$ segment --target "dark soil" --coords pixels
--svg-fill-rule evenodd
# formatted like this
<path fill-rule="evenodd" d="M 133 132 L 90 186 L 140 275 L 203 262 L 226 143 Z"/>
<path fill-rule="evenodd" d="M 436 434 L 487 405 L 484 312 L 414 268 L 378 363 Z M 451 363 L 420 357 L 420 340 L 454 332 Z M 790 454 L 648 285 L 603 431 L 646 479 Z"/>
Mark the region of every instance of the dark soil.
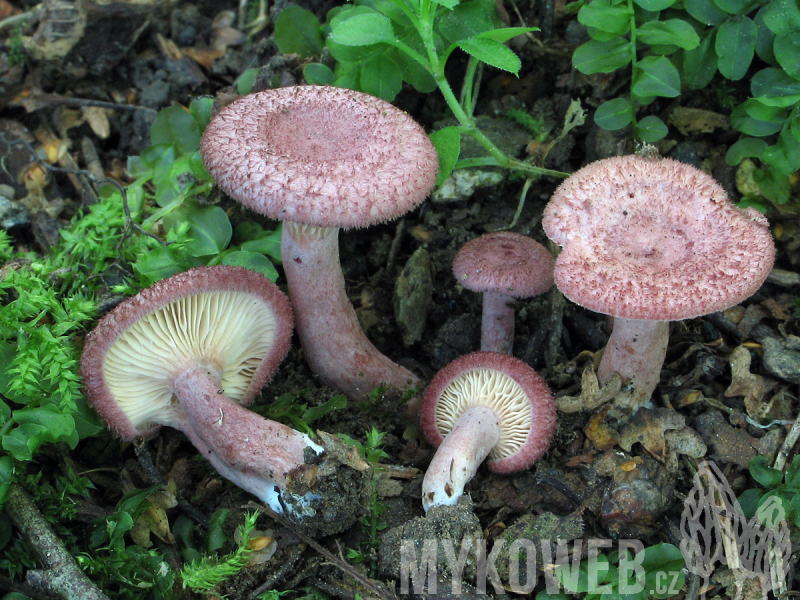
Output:
<path fill-rule="evenodd" d="M 381 396 L 326 415 L 313 427 L 361 440 L 372 426 L 383 432 L 389 474 L 378 478 L 377 499 L 386 509 L 380 516 L 387 537 L 439 535 L 444 531 L 476 532 L 490 543 L 541 515 L 559 520 L 553 535 L 575 530 L 567 539 L 633 537 L 647 546 L 664 541 L 680 545 L 680 517 L 696 466 L 704 458 L 663 437 L 667 430 L 688 431 L 703 442 L 737 494 L 752 486 L 746 466 L 757 453 L 773 459 L 797 410 L 797 386 L 800 381 L 800 329 L 795 313 L 800 253 L 795 205 L 775 207 L 769 215 L 778 244 L 777 274 L 742 306 L 709 317 L 673 323 L 669 351 L 651 412 L 644 411 L 626 426 L 606 420 L 603 409 L 561 415 L 550 451 L 531 471 L 503 477 L 482 469 L 467 488 L 467 512 L 425 529 L 409 528 L 412 520 L 422 516 L 420 481 L 432 453 L 416 426 L 414 409 Z M 10 33 L 0 54 L 0 142 L 21 136 L 42 144 L 41 130 L 58 131 L 67 111 L 80 109 L 82 100 L 129 105 L 108 112 L 109 134 L 103 137 L 86 122 L 64 131 L 76 167 L 89 168 L 95 153 L 101 171 L 123 176 L 125 161 L 149 145 L 148 130 L 158 109 L 208 94 L 224 103 L 234 95 L 229 86 L 247 67 L 262 66 L 261 87 L 302 83 L 300 60 L 278 54 L 269 26 L 246 45 L 233 44 L 217 56 L 205 53 L 224 10 L 236 11 L 235 2 L 158 2 L 137 4 L 122 2 L 63 4 L 56 32 L 38 31 L 40 52 L 12 65 Z M 428 379 L 451 360 L 479 347 L 481 297 L 458 286 L 450 271 L 454 255 L 467 240 L 512 222 L 523 181 L 505 175 L 501 182 L 454 201 L 430 201 L 398 222 L 340 234 L 341 258 L 350 296 L 369 338 L 384 354 Z M 525 108 L 558 133 L 570 100 L 580 98 L 588 111 L 626 86 L 624 75 L 585 77 L 572 70 L 569 58 L 585 34 L 557 2 L 554 21 L 544 19 L 543 2 L 518 4 L 524 20 L 548 30 L 516 48 L 524 63 L 519 79 L 487 68 L 477 109 L 485 127 L 522 159 L 530 134 L 502 116 L 508 108 Z M 344 599 L 379 595 L 351 576 L 356 572 L 382 583 L 388 599 L 397 579 L 396 543 L 371 544 L 368 526 L 358 523 L 316 541 L 345 563 L 348 549 L 361 549 L 367 562 L 353 563 L 350 574 L 297 536 L 301 534 L 262 515 L 260 528 L 274 530 L 279 547 L 271 561 L 246 570 L 218 591 L 229 599 L 245 599 L 265 583 L 277 590 L 296 590 L 311 585 Z M 596 364 L 610 332 L 606 318 L 571 304 L 554 288 L 545 295 L 517 303 L 515 354 L 543 374 L 555 396 L 579 396 L 584 366 Z M 205 518 L 222 506 L 239 513 L 253 498 L 219 478 L 178 432 L 166 430 L 145 446 L 162 478 L 175 481 L 182 496 Z M 79 514 L 84 521 L 111 511 L 128 485 L 141 488 L 154 484 L 131 446 L 104 436 L 84 441 L 69 457 L 97 486 Z M 6 213 L 4 222 L 23 246 L 45 253 L 58 237 L 58 229 L 80 211 L 86 197 L 70 177 L 57 177 L 60 210 Z M 430 257 L 432 281 L 429 310 L 419 339 L 406 346 L 394 314 L 395 284 L 413 253 L 422 247 Z M 626 131 L 611 133 L 596 128 L 590 118 L 551 150 L 544 166 L 572 173 L 591 160 L 634 151 Z M 712 172 L 737 200 L 735 171 L 723 162 L 726 149 L 738 136 L 731 130 L 685 136 L 672 128 L 660 151 Z M 297 342 L 257 407 L 288 391 L 313 407 L 337 394 L 310 373 Z M 747 373 L 767 384 L 757 402 L 767 407 L 759 419 L 748 419 L 747 390 L 732 394 L 731 352 L 744 344 L 752 360 Z M 549 245 L 540 225 L 542 210 L 559 181 L 545 178 L 533 184 L 515 230 Z M 395 102 L 431 131 L 447 113 L 437 93 L 426 96 L 406 88 Z M 677 104 L 724 112 L 710 92 L 702 91 L 650 108 L 667 119 Z M 0 182 L 18 188 L 16 156 L 6 144 Z M 369 520 L 371 487 L 365 486 L 363 498 L 340 511 Z M 57 471 L 63 462 L 55 449 L 39 457 L 42 473 Z M 0 14 L 33 9 L 34 1 L 0 2 Z M 60 56 L 56 41 L 73 36 L 80 38 L 69 52 Z M 323 18 L 331 3 L 300 2 Z M 158 542 L 177 568 L 181 559 L 168 543 Z M 463 62 L 458 56 L 450 67 L 457 88 Z M 186 509 L 178 505 L 167 512 L 171 523 Z M 233 220 L 254 217 L 241 209 L 232 209 Z M 199 598 L 176 585 L 176 597 Z M 725 596 L 728 589 L 718 582 L 712 590 Z M 285 3 L 270 6 L 272 20 Z M 79 7 L 87 26 L 79 32 Z M 0 577 L 0 588 L 11 589 L 11 582 Z M 678 411 L 678 424 L 666 424 Z"/>

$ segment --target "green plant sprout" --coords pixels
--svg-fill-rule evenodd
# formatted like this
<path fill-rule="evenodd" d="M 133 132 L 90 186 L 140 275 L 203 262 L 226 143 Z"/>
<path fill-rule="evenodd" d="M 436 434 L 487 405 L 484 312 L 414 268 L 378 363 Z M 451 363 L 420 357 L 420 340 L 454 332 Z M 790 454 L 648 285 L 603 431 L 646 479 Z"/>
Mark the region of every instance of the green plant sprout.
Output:
<path fill-rule="evenodd" d="M 361 90 L 389 101 L 393 100 L 405 81 L 424 94 L 438 88 L 458 124 L 435 131 L 430 135 L 440 157 L 440 183 L 455 169 L 482 166 L 496 166 L 515 170 L 531 176 L 548 175 L 563 178 L 567 174 L 536 166 L 509 156 L 497 147 L 477 126 L 473 112 L 477 99 L 479 65 L 486 64 L 517 75 L 521 67 L 521 59 L 504 43 L 516 36 L 538 30 L 530 27 L 502 27 L 493 0 L 357 0 L 352 4 L 333 8 L 328 12 L 325 25 L 321 25 L 314 14 L 296 6 L 287 7 L 275 22 L 275 38 L 280 51 L 308 57 L 320 55 L 325 47 L 337 62 L 333 70 L 322 63 L 308 63 L 303 70 L 307 83 L 328 84 Z M 469 56 L 460 94 L 456 94 L 446 76 L 445 67 L 448 60 L 458 48 Z M 468 135 L 477 140 L 489 156 L 459 160 L 461 135 Z"/>
<path fill-rule="evenodd" d="M 679 548 L 666 542 L 641 549 L 642 556 L 633 557 L 633 548 L 627 548 L 623 557 L 617 550 L 608 554 L 598 553 L 594 559 L 584 559 L 578 564 L 565 564 L 557 566 L 554 573 L 555 580 L 564 591 L 553 591 L 543 590 L 536 595 L 536 600 L 568 600 L 578 595 L 585 600 L 646 600 L 650 598 L 665 599 L 679 594 L 685 579 L 684 571 L 685 562 Z"/>
<path fill-rule="evenodd" d="M 211 592 L 228 579 L 237 574 L 247 565 L 248 558 L 252 552 L 249 546 L 250 536 L 255 530 L 259 513 L 245 513 L 244 521 L 238 528 L 239 543 L 231 553 L 218 557 L 204 557 L 187 565 L 181 570 L 180 574 L 184 588 L 188 588 L 200 592 Z"/>
<path fill-rule="evenodd" d="M 297 402 L 298 397 L 302 396 L 302 390 L 299 394 L 285 393 L 266 406 L 253 407 L 252 410 L 269 419 L 284 422 L 290 422 L 297 430 L 312 436 L 316 435 L 310 425 L 316 420 L 333 411 L 347 408 L 347 397 L 342 394 L 337 394 L 319 406 L 309 408 L 307 404 Z"/>
<path fill-rule="evenodd" d="M 346 443 L 356 448 L 362 459 L 369 463 L 372 468 L 372 475 L 370 481 L 370 512 L 358 521 L 369 538 L 365 544 L 360 544 L 358 549 L 348 548 L 348 559 L 358 563 L 368 563 L 372 577 L 376 572 L 377 552 L 380 542 L 379 533 L 388 526 L 383 517 L 386 507 L 378 498 L 377 483 L 382 469 L 379 464 L 382 459 L 388 459 L 389 455 L 383 450 L 383 443 L 386 433 L 380 431 L 373 426 L 367 433 L 364 444 L 342 433 L 337 435 Z"/>
<path fill-rule="evenodd" d="M 745 158 L 755 158 L 761 163 L 754 176 L 763 196 L 778 203 L 785 203 L 790 198 L 789 177 L 800 168 L 800 68 L 797 57 L 800 40 L 800 7 L 795 0 L 773 0 L 769 2 L 754 0 L 594 0 L 572 4 L 579 6 L 578 21 L 587 26 L 591 40 L 578 47 L 573 54 L 573 66 L 583 74 L 610 73 L 626 67 L 632 72 L 628 97 L 615 98 L 602 103 L 595 112 L 594 121 L 603 129 L 616 130 L 631 125 L 634 137 L 644 142 L 656 142 L 667 135 L 667 125 L 653 113 L 638 120 L 638 108 L 650 105 L 658 98 L 676 98 L 686 89 L 699 90 L 709 86 L 717 73 L 726 81 L 743 81 L 753 65 L 759 67 L 749 80 L 750 98 L 736 104 L 731 113 L 731 125 L 745 136 L 729 148 L 726 158 L 729 165 L 737 165 Z"/>
<path fill-rule="evenodd" d="M 765 456 L 756 456 L 751 461 L 749 466 L 750 474 L 759 485 L 748 489 L 739 497 L 739 502 L 745 517 L 749 519 L 757 514 L 762 524 L 772 528 L 776 523 L 766 522 L 768 515 L 762 514 L 761 507 L 771 504 L 776 500 L 783 511 L 786 521 L 800 527 L 800 456 L 796 456 L 785 472 L 769 466 Z M 770 508 L 770 515 L 775 514 Z"/>

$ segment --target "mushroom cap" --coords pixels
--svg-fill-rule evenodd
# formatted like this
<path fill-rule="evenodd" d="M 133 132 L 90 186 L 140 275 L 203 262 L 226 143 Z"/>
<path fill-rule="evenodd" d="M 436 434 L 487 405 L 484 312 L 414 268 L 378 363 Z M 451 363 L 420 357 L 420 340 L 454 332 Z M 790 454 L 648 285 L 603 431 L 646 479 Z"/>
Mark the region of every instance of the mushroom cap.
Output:
<path fill-rule="evenodd" d="M 459 283 L 468 289 L 477 292 L 495 292 L 516 298 L 526 298 L 542 294 L 553 285 L 553 273 L 555 258 L 544 246 L 527 236 L 511 232 L 496 232 L 483 235 L 467 242 L 458 252 L 453 262 L 453 272 Z"/>
<path fill-rule="evenodd" d="M 754 209 L 739 209 L 731 203 L 721 185 L 699 169 L 672 159 L 628 155 L 600 160 L 583 167 L 559 185 L 545 209 L 542 223 L 547 236 L 564 249 L 556 260 L 555 283 L 568 299 L 595 312 L 631 319 L 665 321 L 691 318 L 726 309 L 743 301 L 757 291 L 768 275 L 774 262 L 775 248 L 767 220 Z"/>
<path fill-rule="evenodd" d="M 423 202 L 435 184 L 438 168 L 438 154 L 422 127 L 407 114 L 384 100 L 348 89 L 324 86 L 293 86 L 264 91 L 240 98 L 224 108 L 211 120 L 202 137 L 201 154 L 206 167 L 219 186 L 232 197 L 255 211 L 275 219 L 322 227 L 357 228 L 391 220 L 408 212 Z"/>
<path fill-rule="evenodd" d="M 556 408 L 549 389 L 542 377 L 523 361 L 510 355 L 493 352 L 479 351 L 458 358 L 436 374 L 424 392 L 420 413 L 420 424 L 427 440 L 437 448 L 464 411 L 475 405 L 487 406 L 494 411 L 500 424 L 500 437 L 498 443 L 490 453 L 487 462 L 488 469 L 498 473 L 511 473 L 526 469 L 543 455 L 547 449 L 556 426 Z"/>
<path fill-rule="evenodd" d="M 200 364 L 219 376 L 222 390 L 230 399 L 243 405 L 249 404 L 276 370 L 288 351 L 294 320 L 288 300 L 275 284 L 256 272 L 233 266 L 196 267 L 159 281 L 122 303 L 102 318 L 87 337 L 81 358 L 80 369 L 88 399 L 112 431 L 126 440 L 155 435 L 161 424 L 176 423 L 182 413 L 173 393 L 172 382 L 183 370 Z"/>

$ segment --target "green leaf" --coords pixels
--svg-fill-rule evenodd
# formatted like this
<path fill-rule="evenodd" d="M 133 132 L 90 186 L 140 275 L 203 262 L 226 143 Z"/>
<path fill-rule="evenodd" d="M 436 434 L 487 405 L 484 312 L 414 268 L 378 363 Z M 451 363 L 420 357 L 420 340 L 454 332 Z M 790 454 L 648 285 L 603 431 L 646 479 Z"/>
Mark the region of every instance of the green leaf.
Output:
<path fill-rule="evenodd" d="M 757 3 L 753 0 L 713 0 L 715 5 L 721 10 L 729 14 L 736 15 L 740 15 L 745 13 Z"/>
<path fill-rule="evenodd" d="M 677 595 L 683 587 L 685 562 L 681 550 L 672 544 L 662 543 L 645 548 L 641 565 L 645 572 L 645 590 L 655 598 L 662 599 Z"/>
<path fill-rule="evenodd" d="M 773 66 L 777 64 L 774 54 L 773 48 L 775 35 L 764 22 L 764 16 L 770 6 L 765 4 L 754 16 L 754 21 L 758 29 L 758 36 L 755 49 L 757 55 L 765 62 Z"/>
<path fill-rule="evenodd" d="M 393 101 L 402 88 L 402 77 L 399 67 L 385 52 L 375 56 L 362 64 L 360 79 L 360 89 L 364 92 L 383 99 L 389 102 Z"/>
<path fill-rule="evenodd" d="M 685 85 L 691 89 L 701 89 L 705 87 L 712 81 L 713 77 L 717 70 L 717 66 L 718 58 L 714 49 L 714 30 L 708 32 L 701 37 L 699 45 L 695 49 L 684 51 L 682 59 L 682 65 L 683 81 Z"/>
<path fill-rule="evenodd" d="M 639 138 L 642 142 L 652 143 L 656 142 L 667 136 L 668 129 L 665 123 L 657 116 L 650 115 L 643 118 L 636 125 L 636 131 Z"/>
<path fill-rule="evenodd" d="M 343 409 L 347 407 L 347 397 L 342 394 L 337 394 L 321 405 L 307 409 L 301 417 L 304 422 L 309 425 L 320 418 L 333 411 Z"/>
<path fill-rule="evenodd" d="M 517 75 L 521 67 L 521 62 L 519 58 L 513 51 L 503 44 L 490 39 L 486 39 L 479 37 L 474 37 L 461 40 L 457 44 L 460 48 L 477 59 L 493 67 L 507 71 Z"/>
<path fill-rule="evenodd" d="M 593 0 L 593 1 L 583 5 L 579 11 L 577 17 L 578 21 L 586 26 L 609 34 L 618 35 L 623 35 L 629 32 L 632 13 L 626 3 L 614 3 L 609 0 Z"/>
<path fill-rule="evenodd" d="M 761 195 L 778 204 L 784 204 L 789 201 L 791 190 L 788 177 L 770 165 L 765 164 L 761 170 L 757 170 L 755 174 L 759 175 L 758 181 L 759 189 Z"/>
<path fill-rule="evenodd" d="M 776 143 L 764 150 L 760 159 L 774 168 L 788 178 L 796 171 L 800 169 L 800 142 L 797 141 L 786 127 L 781 132 Z"/>
<path fill-rule="evenodd" d="M 441 185 L 446 178 L 451 174 L 457 162 L 460 152 L 461 134 L 457 127 L 451 126 L 434 131 L 430 135 L 430 139 L 437 151 L 439 159 L 439 172 L 437 178 L 437 185 Z"/>
<path fill-rule="evenodd" d="M 193 99 L 190 104 L 189 109 L 190 113 L 194 118 L 198 125 L 200 132 L 204 131 L 213 115 L 214 107 L 214 98 L 206 96 Z"/>
<path fill-rule="evenodd" d="M 754 119 L 765 121 L 770 121 L 779 122 L 785 119 L 787 112 L 785 108 L 773 106 L 765 104 L 756 98 L 748 98 L 742 105 L 748 115 Z"/>
<path fill-rule="evenodd" d="M 659 56 L 648 56 L 638 62 L 634 71 L 631 89 L 632 93 L 640 97 L 660 96 L 667 97 L 677 97 L 680 93 L 680 76 L 677 70 L 667 57 Z"/>
<path fill-rule="evenodd" d="M 721 10 L 713 3 L 709 0 L 685 0 L 684 5 L 687 12 L 693 17 L 702 23 L 709 26 L 717 26 L 724 22 L 728 17 L 727 13 Z"/>
<path fill-rule="evenodd" d="M 170 106 L 159 111 L 150 129 L 151 145 L 158 145 L 162 144 L 172 146 L 176 149 L 178 156 L 190 154 L 199 149 L 201 133 L 197 121 L 187 110 L 179 106 Z"/>
<path fill-rule="evenodd" d="M 647 11 L 653 12 L 657 12 L 668 8 L 677 2 L 677 0 L 634 0 L 636 4 Z"/>
<path fill-rule="evenodd" d="M 255 252 L 269 256 L 273 261 L 281 263 L 281 238 L 282 234 L 281 227 L 279 228 L 273 231 L 263 231 L 254 237 L 241 243 L 240 249 L 251 252 Z"/>
<path fill-rule="evenodd" d="M 795 31 L 800 31 L 800 7 L 796 0 L 772 0 L 765 6 L 763 16 L 764 22 L 771 32 L 777 36 L 786 34 Z"/>
<path fill-rule="evenodd" d="M 324 47 L 321 24 L 315 15 L 310 11 L 295 5 L 289 5 L 280 13 L 275 22 L 274 29 L 275 42 L 282 54 L 296 54 L 303 58 L 307 58 L 321 53 Z"/>
<path fill-rule="evenodd" d="M 437 4 L 443 6 L 448 9 L 453 9 L 459 4 L 459 0 L 432 0 Z"/>
<path fill-rule="evenodd" d="M 591 40 L 581 45 L 574 51 L 572 59 L 573 66 L 582 73 L 589 75 L 597 73 L 610 73 L 630 63 L 631 59 L 630 42 L 621 37 L 606 41 Z"/>
<path fill-rule="evenodd" d="M 762 137 L 774 134 L 781 130 L 783 124 L 780 122 L 764 121 L 752 118 L 746 112 L 744 105 L 739 105 L 732 110 L 730 119 L 732 125 L 736 130 L 748 135 L 758 137 Z"/>
<path fill-rule="evenodd" d="M 740 16 L 726 21 L 720 25 L 716 35 L 715 50 L 718 56 L 718 67 L 720 72 L 725 78 L 735 81 L 744 77 L 753 59 L 758 33 L 756 24 L 749 18 Z"/>
<path fill-rule="evenodd" d="M 246 95 L 252 92 L 256 77 L 260 68 L 254 67 L 245 70 L 236 80 L 234 84 L 239 95 Z"/>
<path fill-rule="evenodd" d="M 758 71 L 751 80 L 751 94 L 763 103 L 772 106 L 788 107 L 800 101 L 800 82 L 787 75 L 783 70 L 769 67 Z"/>
<path fill-rule="evenodd" d="M 750 460 L 749 468 L 751 475 L 762 487 L 769 489 L 776 487 L 781 484 L 783 477 L 783 472 L 768 465 L 766 457 L 759 455 Z"/>
<path fill-rule="evenodd" d="M 165 226 L 170 229 L 176 226 L 181 220 L 189 223 L 189 236 L 192 240 L 185 246 L 185 250 L 190 256 L 200 257 L 218 254 L 228 246 L 232 236 L 232 227 L 226 213 L 218 206 L 203 206 L 191 204 L 177 209 L 164 218 Z"/>
<path fill-rule="evenodd" d="M 733 166 L 739 164 L 743 159 L 752 157 L 759 158 L 767 147 L 767 143 L 762 139 L 747 137 L 739 140 L 730 146 L 726 154 L 726 163 Z"/>
<path fill-rule="evenodd" d="M 365 46 L 378 43 L 393 43 L 396 39 L 391 20 L 382 14 L 374 12 L 358 14 L 339 23 L 331 32 L 331 39 L 340 44 L 347 46 Z"/>
<path fill-rule="evenodd" d="M 484 32 L 500 28 L 504 25 L 498 15 L 496 7 L 493 1 L 485 0 L 465 0 L 438 20 L 438 29 L 443 38 L 450 44 L 454 44 L 461 40 L 474 37 Z"/>
<path fill-rule="evenodd" d="M 278 273 L 274 265 L 264 254 L 248 251 L 241 250 L 226 254 L 220 262 L 220 264 L 231 266 L 243 267 L 259 273 L 274 282 L 278 279 Z"/>
<path fill-rule="evenodd" d="M 744 515 L 747 519 L 751 519 L 756 513 L 758 507 L 759 501 L 764 494 L 764 490 L 760 488 L 751 488 L 746 490 L 739 496 L 738 501 Z"/>
<path fill-rule="evenodd" d="M 594 119 L 597 125 L 602 128 L 608 130 L 618 130 L 623 128 L 630 124 L 632 120 L 632 110 L 630 102 L 623 98 L 616 98 L 600 105 L 595 112 Z"/>
<path fill-rule="evenodd" d="M 303 76 L 306 83 L 310 85 L 332 85 L 335 80 L 335 74 L 330 68 L 323 64 L 319 63 L 308 63 L 303 68 Z"/>
<path fill-rule="evenodd" d="M 650 45 L 674 45 L 687 50 L 691 50 L 699 45 L 700 39 L 694 28 L 688 23 L 680 19 L 669 19 L 664 21 L 650 21 L 645 23 L 640 26 L 637 32 L 637 40 Z"/>
<path fill-rule="evenodd" d="M 539 31 L 539 28 L 535 27 L 503 27 L 505 28 L 495 29 L 479 33 L 476 37 L 491 39 L 495 41 L 503 43 L 513 38 L 528 32 Z"/>
<path fill-rule="evenodd" d="M 795 79 L 800 79 L 800 31 L 796 31 L 777 36 L 774 41 L 774 55 L 779 64 L 789 76 Z"/>

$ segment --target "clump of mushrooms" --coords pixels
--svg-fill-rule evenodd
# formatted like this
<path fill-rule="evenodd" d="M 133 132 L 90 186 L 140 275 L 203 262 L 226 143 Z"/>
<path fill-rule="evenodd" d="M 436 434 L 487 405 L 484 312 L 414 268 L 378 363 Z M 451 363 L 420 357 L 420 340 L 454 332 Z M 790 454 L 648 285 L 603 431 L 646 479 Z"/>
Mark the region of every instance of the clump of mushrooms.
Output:
<path fill-rule="evenodd" d="M 339 228 L 361 228 L 395 219 L 421 204 L 435 184 L 438 167 L 438 155 L 423 129 L 405 113 L 379 98 L 347 89 L 322 86 L 298 86 L 274 89 L 246 96 L 223 108 L 211 121 L 200 144 L 204 164 L 220 188 L 250 209 L 283 222 L 282 257 L 297 329 L 307 362 L 322 381 L 356 399 L 365 399 L 373 389 L 382 386 L 403 390 L 422 385 L 419 378 L 378 351 L 364 334 L 348 298 L 339 259 L 338 238 Z"/>
<path fill-rule="evenodd" d="M 191 269 L 158 282 L 130 298 L 102 318 L 87 338 L 79 366 L 89 401 L 113 432 L 126 441 L 153 437 L 163 424 L 181 431 L 222 476 L 261 499 L 278 513 L 285 507 L 296 517 L 313 516 L 318 498 L 313 492 L 291 493 L 294 474 L 307 480 L 308 461 L 316 461 L 324 449 L 303 433 L 263 417 L 245 408 L 272 376 L 288 351 L 292 332 L 292 315 L 288 299 L 272 282 L 257 273 L 240 267 L 218 266 Z"/>
<path fill-rule="evenodd" d="M 512 232 L 496 232 L 483 235 L 467 242 L 458 252 L 453 262 L 453 272 L 458 282 L 467 289 L 483 293 L 481 341 L 481 350 L 512 354 L 515 324 L 514 305 L 516 299 L 527 298 L 544 294 L 553 284 L 553 270 L 555 259 L 545 247 L 527 236 Z"/>
<path fill-rule="evenodd" d="M 555 283 L 568 299 L 590 310 L 614 317 L 613 331 L 598 368 L 598 381 L 604 385 L 616 373 L 629 385 L 630 393 L 618 399 L 617 408 L 623 413 L 634 412 L 648 401 L 657 385 L 667 349 L 670 321 L 694 318 L 734 306 L 754 294 L 770 274 L 776 250 L 766 218 L 753 208 L 739 209 L 730 202 L 724 189 L 709 175 L 692 166 L 671 159 L 630 155 L 600 160 L 583 167 L 559 185 L 545 209 L 542 223 L 547 236 L 563 248 L 555 263 Z"/>
<path fill-rule="evenodd" d="M 507 354 L 481 351 L 463 356 L 450 363 L 435 376 L 425 390 L 420 412 L 420 424 L 426 439 L 438 448 L 424 476 L 422 487 L 422 503 L 426 512 L 433 506 L 456 504 L 463 493 L 464 487 L 474 476 L 485 458 L 488 469 L 496 473 L 507 474 L 527 469 L 546 452 L 556 426 L 556 408 L 550 392 L 542 377 L 523 361 Z"/>

